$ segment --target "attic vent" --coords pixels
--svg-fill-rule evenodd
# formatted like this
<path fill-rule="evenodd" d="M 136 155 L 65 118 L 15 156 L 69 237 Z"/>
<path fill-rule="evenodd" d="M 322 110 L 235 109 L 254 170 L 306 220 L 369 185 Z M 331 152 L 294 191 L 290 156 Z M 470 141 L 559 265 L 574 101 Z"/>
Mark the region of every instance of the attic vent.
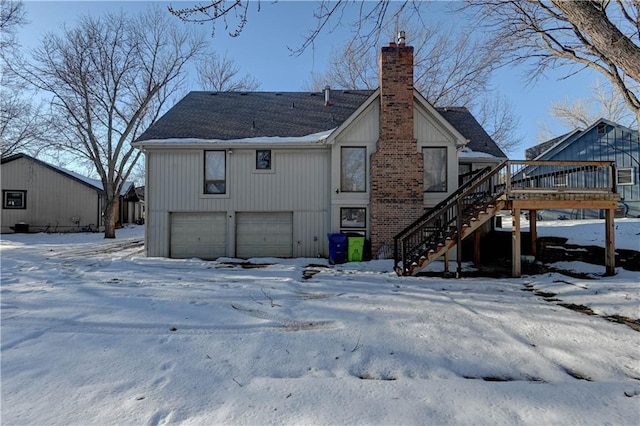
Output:
<path fill-rule="evenodd" d="M 597 126 L 597 134 L 605 134 L 606 128 L 606 124 L 604 123 L 599 123 Z"/>
<path fill-rule="evenodd" d="M 241 92 L 240 95 L 242 96 L 246 96 L 247 94 L 247 92 Z"/>
<path fill-rule="evenodd" d="M 312 92 L 311 94 L 310 92 L 310 96 L 316 96 L 317 94 Z"/>
<path fill-rule="evenodd" d="M 275 96 L 280 96 L 283 94 L 279 93 L 275 93 Z"/>
<path fill-rule="evenodd" d="M 211 92 L 210 94 L 211 96 L 215 96 L 218 94 L 215 92 Z"/>

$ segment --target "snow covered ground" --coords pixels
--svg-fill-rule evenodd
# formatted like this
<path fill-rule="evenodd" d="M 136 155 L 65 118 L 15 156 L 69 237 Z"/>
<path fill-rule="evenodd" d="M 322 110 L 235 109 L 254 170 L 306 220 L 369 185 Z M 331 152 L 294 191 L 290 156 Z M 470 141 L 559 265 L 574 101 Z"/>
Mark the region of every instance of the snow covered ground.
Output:
<path fill-rule="evenodd" d="M 216 424 L 512 424 L 635 425 L 640 423 L 640 333 L 626 325 L 606 320 L 608 316 L 640 317 L 639 273 L 619 269 L 616 276 L 590 280 L 576 279 L 554 273 L 511 279 L 398 278 L 392 271 L 392 261 L 353 263 L 330 267 L 324 259 L 251 259 L 255 267 L 243 267 L 238 259 L 220 259 L 214 262 L 149 258 L 142 256 L 142 226 L 119 230 L 117 240 L 104 240 L 100 234 L 31 235 L 1 235 L 1 420 L 3 425 Z M 581 222 L 539 222 L 539 235 L 568 236 L 573 244 L 602 245 L 603 221 Z M 617 219 L 617 247 L 639 250 L 640 219 Z M 565 308 L 561 304 L 585 305 L 593 310 L 593 316 Z M 603 272 L 605 267 L 577 263 L 570 268 Z"/>

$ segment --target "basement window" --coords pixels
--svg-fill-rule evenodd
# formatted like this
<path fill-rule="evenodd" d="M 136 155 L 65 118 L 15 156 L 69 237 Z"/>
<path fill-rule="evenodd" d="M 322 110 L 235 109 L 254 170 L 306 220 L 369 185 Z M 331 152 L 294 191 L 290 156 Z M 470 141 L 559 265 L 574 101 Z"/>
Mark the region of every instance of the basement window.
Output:
<path fill-rule="evenodd" d="M 341 208 L 340 210 L 341 220 L 340 224 L 341 228 L 352 228 L 359 229 L 366 228 L 366 208 Z"/>
<path fill-rule="evenodd" d="M 633 185 L 634 183 L 634 177 L 633 168 L 619 168 L 621 169 L 617 169 L 616 184 L 619 185 Z"/>
<path fill-rule="evenodd" d="M 26 191 L 18 190 L 3 190 L 3 209 L 26 209 Z"/>
<path fill-rule="evenodd" d="M 205 171 L 204 176 L 204 194 L 226 194 L 226 151 L 221 150 L 219 151 L 205 151 L 204 162 L 204 167 Z"/>

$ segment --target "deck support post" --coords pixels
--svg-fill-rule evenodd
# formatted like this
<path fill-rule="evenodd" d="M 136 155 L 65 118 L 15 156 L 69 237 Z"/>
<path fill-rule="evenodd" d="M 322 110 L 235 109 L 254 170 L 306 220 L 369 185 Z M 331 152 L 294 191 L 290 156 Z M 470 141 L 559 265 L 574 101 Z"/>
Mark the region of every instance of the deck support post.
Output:
<path fill-rule="evenodd" d="M 608 276 L 615 275 L 615 238 L 614 215 L 615 209 L 605 209 L 605 255 L 606 275 Z"/>
<path fill-rule="evenodd" d="M 480 264 L 480 240 L 481 242 L 480 233 L 480 228 L 479 228 L 474 231 L 473 240 L 473 261 L 474 265 L 479 266 Z"/>
<path fill-rule="evenodd" d="M 449 250 L 447 250 L 444 255 L 444 261 L 445 265 L 444 266 L 444 272 L 448 274 L 449 272 Z"/>
<path fill-rule="evenodd" d="M 514 207 L 512 217 L 512 277 L 521 277 L 521 244 L 520 221 L 520 209 Z"/>
<path fill-rule="evenodd" d="M 537 210 L 529 210 L 530 226 L 531 248 L 531 253 L 534 258 L 538 257 L 537 256 Z"/>

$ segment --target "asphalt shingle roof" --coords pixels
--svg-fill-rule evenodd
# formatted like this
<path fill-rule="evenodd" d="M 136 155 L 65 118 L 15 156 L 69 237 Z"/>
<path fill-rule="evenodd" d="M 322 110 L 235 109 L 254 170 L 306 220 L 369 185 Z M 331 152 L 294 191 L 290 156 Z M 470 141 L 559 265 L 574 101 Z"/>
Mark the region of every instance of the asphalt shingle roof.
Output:
<path fill-rule="evenodd" d="M 467 147 L 476 152 L 483 152 L 498 157 L 507 158 L 507 156 L 497 145 L 466 107 L 445 107 L 443 108 L 436 108 L 439 113 L 460 133 L 469 140 Z"/>
<path fill-rule="evenodd" d="M 139 137 L 137 141 L 151 140 L 182 139 L 186 138 L 228 140 L 261 137 L 300 137 L 322 132 L 336 128 L 346 120 L 373 94 L 375 90 L 330 90 L 330 106 L 324 106 L 324 94 L 320 92 L 218 92 L 195 91 L 188 94 Z M 457 130 L 466 138 L 470 140 L 468 147 L 474 151 L 487 153 L 497 157 L 507 157 L 467 109 L 463 107 L 436 108 L 440 114 Z"/>
<path fill-rule="evenodd" d="M 329 130 L 337 127 L 347 119 L 372 94 L 374 90 L 363 90 L 347 91 L 331 90 L 330 95 L 330 106 L 324 106 L 324 94 L 320 92 L 191 92 L 141 135 L 137 140 L 187 138 L 228 140 L 258 137 L 288 137 L 305 136 Z"/>

